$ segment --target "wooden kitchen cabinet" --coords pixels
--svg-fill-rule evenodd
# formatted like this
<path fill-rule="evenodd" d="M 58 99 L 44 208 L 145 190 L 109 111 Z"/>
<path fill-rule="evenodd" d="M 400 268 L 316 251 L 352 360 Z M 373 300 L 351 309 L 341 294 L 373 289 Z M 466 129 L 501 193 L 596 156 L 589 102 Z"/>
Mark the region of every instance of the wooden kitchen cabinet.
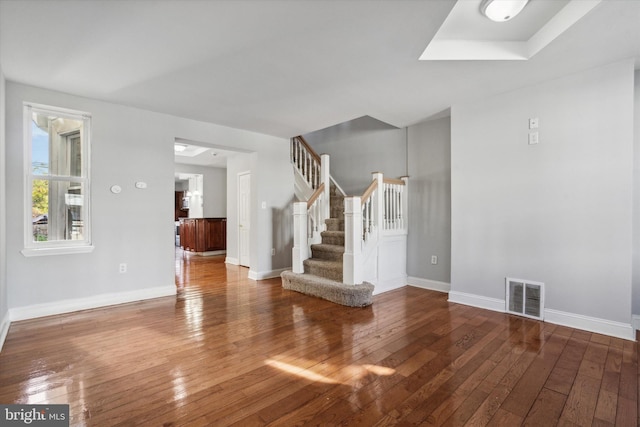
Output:
<path fill-rule="evenodd" d="M 226 250 L 226 218 L 180 218 L 180 244 L 182 249 L 194 252 L 202 253 L 206 252 Z"/>

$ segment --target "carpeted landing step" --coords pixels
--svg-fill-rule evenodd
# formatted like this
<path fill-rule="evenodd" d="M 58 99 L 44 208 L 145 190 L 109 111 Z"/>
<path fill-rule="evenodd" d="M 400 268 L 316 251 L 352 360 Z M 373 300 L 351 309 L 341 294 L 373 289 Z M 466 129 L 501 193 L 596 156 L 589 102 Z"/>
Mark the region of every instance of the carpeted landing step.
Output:
<path fill-rule="evenodd" d="M 352 307 L 364 307 L 372 304 L 372 294 L 374 287 L 371 283 L 364 282 L 358 285 L 349 285 L 322 277 L 316 276 L 312 274 L 300 274 L 286 271 L 281 274 L 283 288 L 299 292 L 324 299 L 342 305 Z"/>

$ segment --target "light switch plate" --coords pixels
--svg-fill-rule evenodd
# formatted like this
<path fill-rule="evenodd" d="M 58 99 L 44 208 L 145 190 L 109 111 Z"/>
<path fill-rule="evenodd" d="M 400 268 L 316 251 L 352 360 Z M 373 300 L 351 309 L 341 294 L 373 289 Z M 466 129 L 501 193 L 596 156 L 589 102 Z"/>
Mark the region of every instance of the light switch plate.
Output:
<path fill-rule="evenodd" d="M 528 144 L 531 145 L 538 144 L 539 142 L 539 137 L 538 132 L 530 132 L 528 138 Z"/>
<path fill-rule="evenodd" d="M 539 119 L 537 118 L 530 118 L 529 121 L 529 129 L 537 129 L 539 126 Z"/>

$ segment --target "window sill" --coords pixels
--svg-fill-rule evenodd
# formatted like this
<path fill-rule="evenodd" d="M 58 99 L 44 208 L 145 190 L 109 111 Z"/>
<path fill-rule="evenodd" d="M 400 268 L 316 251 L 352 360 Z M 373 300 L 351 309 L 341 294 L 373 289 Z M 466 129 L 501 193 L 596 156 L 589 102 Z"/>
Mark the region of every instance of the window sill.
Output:
<path fill-rule="evenodd" d="M 21 251 L 22 255 L 26 257 L 48 256 L 51 255 L 63 255 L 83 253 L 89 253 L 93 252 L 94 248 L 91 244 L 86 246 L 66 247 L 57 247 L 35 248 L 26 248 Z"/>

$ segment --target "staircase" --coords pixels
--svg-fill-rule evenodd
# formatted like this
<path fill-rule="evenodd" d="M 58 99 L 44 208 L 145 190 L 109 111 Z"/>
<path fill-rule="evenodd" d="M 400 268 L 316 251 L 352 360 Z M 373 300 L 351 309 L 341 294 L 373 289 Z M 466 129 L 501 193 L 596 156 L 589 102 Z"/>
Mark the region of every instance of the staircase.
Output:
<path fill-rule="evenodd" d="M 288 271 L 281 273 L 284 288 L 319 297 L 343 305 L 353 307 L 363 307 L 371 304 L 374 286 L 367 282 L 357 285 L 347 285 L 343 283 L 343 257 L 345 250 L 344 215 L 344 196 L 337 193 L 336 187 L 332 185 L 330 191 L 330 218 L 325 219 L 326 230 L 321 232 L 321 243 L 310 245 L 312 257 L 303 261 L 304 273 L 296 273 Z"/>
<path fill-rule="evenodd" d="M 295 176 L 294 193 L 298 202 L 293 202 L 293 227 L 292 271 L 286 271 L 281 274 L 283 287 L 347 306 L 362 307 L 372 304 L 372 292 L 384 292 L 406 285 L 407 191 L 408 177 L 389 178 L 378 172 L 372 173 L 372 181 L 361 197 L 355 196 L 346 197 L 344 192 L 330 175 L 330 160 L 327 154 L 317 155 L 301 135 L 291 139 L 291 159 Z"/>

